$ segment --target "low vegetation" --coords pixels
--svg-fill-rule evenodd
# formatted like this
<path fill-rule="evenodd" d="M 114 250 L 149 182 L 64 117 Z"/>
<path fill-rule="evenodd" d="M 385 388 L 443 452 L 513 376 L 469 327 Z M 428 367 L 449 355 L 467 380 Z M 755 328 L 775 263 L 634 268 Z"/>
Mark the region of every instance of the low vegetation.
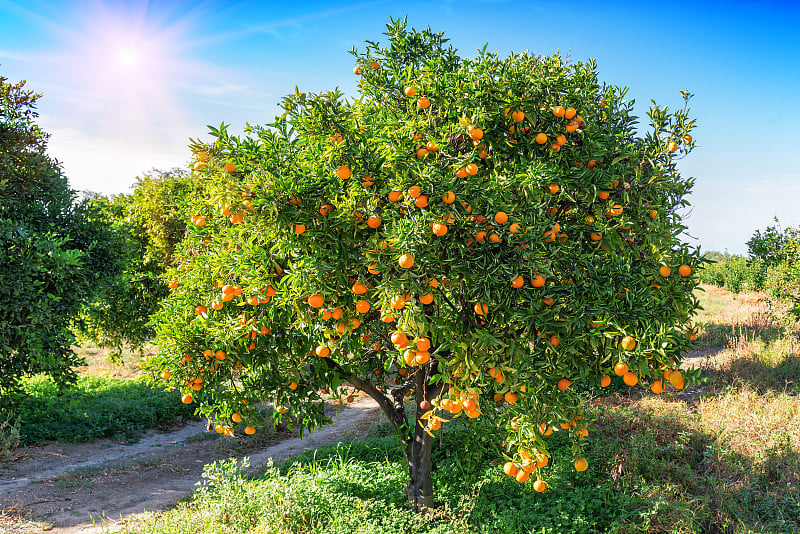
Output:
<path fill-rule="evenodd" d="M 491 425 L 480 422 L 446 423 L 433 448 L 436 509 L 426 516 L 408 515 L 401 485 L 406 473 L 401 443 L 391 435 L 317 449 L 248 478 L 233 463 L 223 462 L 208 467 L 203 488 L 177 509 L 127 523 L 123 532 L 173 533 L 200 529 L 209 533 L 357 532 L 362 533 L 458 533 L 660 532 L 789 533 L 800 529 L 800 382 L 800 339 L 769 319 L 762 295 L 751 293 L 734 294 L 707 285 L 698 293 L 703 307 L 699 340 L 702 349 L 691 357 L 705 368 L 700 383 L 677 394 L 655 395 L 614 383 L 615 394 L 589 397 L 586 410 L 590 418 L 588 469 L 580 474 L 567 459 L 571 445 L 564 431 L 553 435 L 553 463 L 544 478 L 548 490 L 541 494 L 505 475 L 494 451 L 501 445 Z M 384 422 L 377 433 L 391 428 Z"/>

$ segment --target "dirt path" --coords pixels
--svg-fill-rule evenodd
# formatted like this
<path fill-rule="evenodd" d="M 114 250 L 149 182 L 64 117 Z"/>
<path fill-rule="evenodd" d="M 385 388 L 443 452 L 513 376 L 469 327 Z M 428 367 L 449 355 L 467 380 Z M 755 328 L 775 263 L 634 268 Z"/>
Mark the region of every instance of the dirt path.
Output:
<path fill-rule="evenodd" d="M 35 532 L 46 531 L 63 534 L 87 534 L 108 531 L 109 523 L 132 514 L 162 509 L 187 497 L 199 482 L 205 465 L 219 459 L 248 457 L 252 469 L 264 465 L 271 457 L 276 463 L 305 450 L 348 439 L 363 433 L 376 419 L 379 411 L 376 403 L 368 397 L 362 397 L 351 403 L 334 416 L 335 424 L 307 434 L 302 439 L 286 432 L 277 437 L 284 439 L 265 448 L 248 451 L 242 441 L 205 432 L 205 424 L 192 423 L 173 432 L 148 434 L 136 444 L 124 445 L 104 440 L 86 444 L 73 445 L 53 444 L 31 449 L 28 456 L 8 466 L 0 466 L 0 510 L 5 510 L 5 516 L 23 516 L 43 523 L 21 526 L 18 522 L 7 531 L 0 520 L 0 532 Z"/>

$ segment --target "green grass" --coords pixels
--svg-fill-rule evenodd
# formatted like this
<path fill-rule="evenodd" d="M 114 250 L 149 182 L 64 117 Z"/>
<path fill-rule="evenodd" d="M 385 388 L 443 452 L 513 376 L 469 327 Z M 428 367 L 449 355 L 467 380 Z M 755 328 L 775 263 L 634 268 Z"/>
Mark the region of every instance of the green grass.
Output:
<path fill-rule="evenodd" d="M 145 429 L 151 427 L 164 428 L 191 417 L 194 409 L 179 402 L 175 392 L 167 392 L 150 387 L 144 380 L 117 379 L 95 376 L 81 376 L 76 384 L 59 394 L 57 386 L 48 378 L 38 376 L 25 379 L 23 386 L 26 394 L 25 398 L 15 410 L 13 416 L 18 422 L 17 428 L 22 444 L 31 444 L 53 440 L 72 442 L 88 441 L 99 438 L 109 438 L 125 441 L 136 440 Z"/>

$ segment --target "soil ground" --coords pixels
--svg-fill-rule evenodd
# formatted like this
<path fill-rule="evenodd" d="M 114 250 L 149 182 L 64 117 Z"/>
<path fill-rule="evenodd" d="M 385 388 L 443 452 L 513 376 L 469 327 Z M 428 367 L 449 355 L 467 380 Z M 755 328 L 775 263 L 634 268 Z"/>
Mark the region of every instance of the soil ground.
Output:
<path fill-rule="evenodd" d="M 248 457 L 252 470 L 264 465 L 271 459 L 277 463 L 304 450 L 355 438 L 362 434 L 375 422 L 379 412 L 377 404 L 370 397 L 361 397 L 337 411 L 329 407 L 335 424 L 304 435 L 302 439 L 293 432 L 283 431 L 274 437 L 278 440 L 265 448 L 253 449 L 246 439 L 225 437 L 206 430 L 205 422 L 193 422 L 171 432 L 149 432 L 135 444 L 125 445 L 106 440 L 80 444 L 53 443 L 26 449 L 23 457 L 0 468 L 0 534 L 48 532 L 64 534 L 85 534 L 113 531 L 114 520 L 134 514 L 166 508 L 187 497 L 200 481 L 204 466 L 216 460 Z"/>

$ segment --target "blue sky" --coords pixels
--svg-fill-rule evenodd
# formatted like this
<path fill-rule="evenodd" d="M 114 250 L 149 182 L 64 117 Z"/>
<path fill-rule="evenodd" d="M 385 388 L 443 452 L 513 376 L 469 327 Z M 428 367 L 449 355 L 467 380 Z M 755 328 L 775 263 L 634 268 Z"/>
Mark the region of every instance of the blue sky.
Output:
<path fill-rule="evenodd" d="M 50 153 L 61 161 L 73 187 L 108 194 L 127 192 L 136 177 L 148 169 L 188 165 L 188 138 L 205 138 L 206 126 L 226 122 L 239 131 L 246 123 L 268 123 L 277 113 L 280 98 L 297 87 L 312 92 L 340 87 L 349 97 L 357 93 L 350 48 L 362 48 L 365 40 L 381 40 L 388 18 L 407 16 L 411 26 L 442 30 L 464 57 L 486 44 L 497 53 L 528 50 L 537 54 L 560 53 L 578 61 L 596 57 L 601 81 L 627 87 L 641 118 L 652 100 L 674 108 L 681 105 L 680 89 L 695 93 L 690 106 L 698 124 L 694 137 L 700 147 L 680 163 L 682 174 L 698 178 L 686 217 L 691 241 L 704 249 L 746 253 L 745 243 L 756 229 L 768 226 L 776 215 L 784 226 L 800 226 L 800 31 L 800 3 L 792 1 L 558 2 L 513 0 L 405 1 L 328 2 L 218 1 L 193 2 L 0 0 L 0 73 L 14 81 L 26 79 L 30 87 L 45 94 L 40 106 L 40 124 L 51 133 Z"/>

